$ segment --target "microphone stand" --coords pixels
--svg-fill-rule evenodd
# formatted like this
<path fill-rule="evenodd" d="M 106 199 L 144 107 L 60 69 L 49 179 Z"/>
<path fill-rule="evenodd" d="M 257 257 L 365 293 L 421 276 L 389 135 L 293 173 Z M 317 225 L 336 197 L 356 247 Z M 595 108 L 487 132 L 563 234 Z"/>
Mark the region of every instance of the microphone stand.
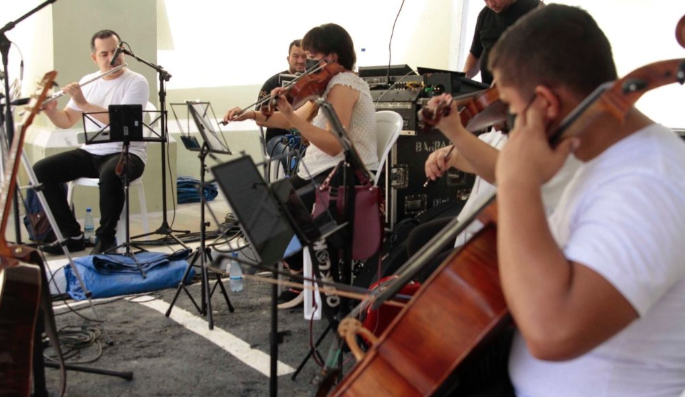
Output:
<path fill-rule="evenodd" d="M 165 83 L 171 79 L 172 75 L 159 65 L 154 64 L 139 57 L 125 48 L 121 47 L 122 52 L 127 55 L 148 66 L 157 71 L 159 78 L 159 91 L 160 113 L 161 137 L 160 143 L 161 147 L 162 175 L 162 210 L 163 218 L 162 223 L 158 229 L 152 232 L 131 237 L 131 239 L 135 239 L 155 234 L 159 234 L 173 239 L 184 248 L 189 248 L 180 239 L 173 235 L 173 232 L 190 233 L 190 230 L 175 230 L 170 227 L 167 220 L 166 180 L 166 159 L 165 144 L 168 140 L 166 101 L 166 92 Z"/>
<path fill-rule="evenodd" d="M 9 52 L 11 44 L 10 40 L 6 37 L 5 32 L 13 29 L 17 24 L 48 5 L 55 2 L 57 0 L 47 0 L 16 20 L 8 23 L 0 29 L 0 52 L 2 55 L 2 60 L 4 75 L 4 81 L 5 99 L 6 105 L 4 109 L 5 117 L 5 128 L 9 146 L 12 142 L 14 137 L 14 122 L 10 102 L 11 95 L 10 90 L 8 67 L 8 63 Z M 21 238 L 20 217 L 18 201 L 18 194 L 15 190 L 14 196 L 13 209 L 15 233 L 15 239 L 17 244 L 21 244 Z M 0 122 L 3 121 L 0 115 Z"/>

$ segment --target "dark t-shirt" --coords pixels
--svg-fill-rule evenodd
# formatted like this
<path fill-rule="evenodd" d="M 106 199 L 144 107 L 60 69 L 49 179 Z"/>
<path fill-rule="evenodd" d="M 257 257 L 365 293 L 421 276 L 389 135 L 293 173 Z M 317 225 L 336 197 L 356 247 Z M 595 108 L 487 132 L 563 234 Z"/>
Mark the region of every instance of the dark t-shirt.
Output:
<path fill-rule="evenodd" d="M 289 74 L 289 70 L 285 70 L 276 74 L 268 79 L 263 85 L 258 95 L 258 102 L 264 97 L 269 95 L 273 89 L 281 86 L 279 76 L 282 74 Z M 266 131 L 265 144 L 269 142 L 270 139 L 276 136 L 288 134 L 290 132 L 287 130 L 275 128 L 267 128 Z M 259 107 L 256 107 L 256 110 L 259 111 Z"/>
<path fill-rule="evenodd" d="M 539 6 L 540 0 L 517 0 L 504 11 L 500 13 L 496 13 L 487 7 L 483 8 L 478 17 L 472 45 L 470 49 L 470 53 L 479 60 L 482 82 L 488 84 L 492 84 L 493 76 L 487 69 L 488 55 L 490 51 L 504 31 L 518 20 L 523 15 Z"/>

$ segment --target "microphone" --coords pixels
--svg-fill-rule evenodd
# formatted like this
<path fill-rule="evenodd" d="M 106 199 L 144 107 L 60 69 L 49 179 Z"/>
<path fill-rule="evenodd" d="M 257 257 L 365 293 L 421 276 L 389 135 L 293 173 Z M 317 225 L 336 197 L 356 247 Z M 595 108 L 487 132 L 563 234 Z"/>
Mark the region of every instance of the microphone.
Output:
<path fill-rule="evenodd" d="M 110 65 L 111 66 L 115 66 L 116 63 L 118 58 L 122 52 L 122 45 L 120 42 L 120 44 L 115 51 L 111 60 Z"/>

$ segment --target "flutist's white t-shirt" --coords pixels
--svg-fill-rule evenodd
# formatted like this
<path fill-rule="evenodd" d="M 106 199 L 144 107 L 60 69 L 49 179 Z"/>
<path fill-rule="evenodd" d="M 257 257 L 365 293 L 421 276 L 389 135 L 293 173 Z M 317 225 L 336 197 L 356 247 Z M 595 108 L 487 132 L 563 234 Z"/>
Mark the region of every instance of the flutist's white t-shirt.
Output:
<path fill-rule="evenodd" d="M 147 81 L 143 76 L 126 68 L 124 73 L 119 77 L 113 80 L 99 79 L 81 88 L 85 98 L 91 104 L 107 109 L 110 104 L 141 104 L 145 110 L 149 95 L 149 86 Z M 84 145 L 80 148 L 94 155 L 107 155 L 122 152 L 122 142 L 120 142 Z M 131 142 L 129 152 L 146 161 L 145 142 Z M 86 132 L 94 132 L 99 130 L 104 126 L 94 123 L 87 118 L 85 124 Z M 85 76 L 80 80 L 81 84 L 98 76 L 101 72 L 97 72 Z M 82 112 L 72 99 L 68 102 L 67 107 Z"/>

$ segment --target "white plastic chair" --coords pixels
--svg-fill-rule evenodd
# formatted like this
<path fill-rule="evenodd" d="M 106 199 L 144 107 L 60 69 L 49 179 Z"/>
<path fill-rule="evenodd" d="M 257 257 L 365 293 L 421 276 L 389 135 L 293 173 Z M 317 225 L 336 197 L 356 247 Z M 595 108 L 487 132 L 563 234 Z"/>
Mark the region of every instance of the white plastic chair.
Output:
<path fill-rule="evenodd" d="M 386 162 L 389 154 L 392 148 L 399 136 L 403 126 L 403 119 L 397 112 L 391 111 L 377 111 L 376 116 L 377 153 L 379 161 L 379 166 L 374 178 L 374 186 L 378 185 L 379 179 Z"/>
<path fill-rule="evenodd" d="M 143 228 L 145 234 L 149 233 L 147 210 L 144 188 L 142 177 L 129 182 L 129 190 L 133 187 L 137 187 L 139 201 Z M 76 186 L 93 187 L 99 188 L 99 178 L 80 178 L 68 183 L 67 196 L 67 201 L 71 207 L 73 204 L 73 191 Z M 118 245 L 124 243 L 126 238 L 126 207 L 124 207 L 118 223 L 116 236 Z M 147 102 L 144 110 L 151 111 L 156 111 L 156 107 L 151 102 Z M 144 130 L 144 135 L 149 135 L 151 132 Z M 148 116 L 151 120 L 156 116 L 152 115 Z"/>

